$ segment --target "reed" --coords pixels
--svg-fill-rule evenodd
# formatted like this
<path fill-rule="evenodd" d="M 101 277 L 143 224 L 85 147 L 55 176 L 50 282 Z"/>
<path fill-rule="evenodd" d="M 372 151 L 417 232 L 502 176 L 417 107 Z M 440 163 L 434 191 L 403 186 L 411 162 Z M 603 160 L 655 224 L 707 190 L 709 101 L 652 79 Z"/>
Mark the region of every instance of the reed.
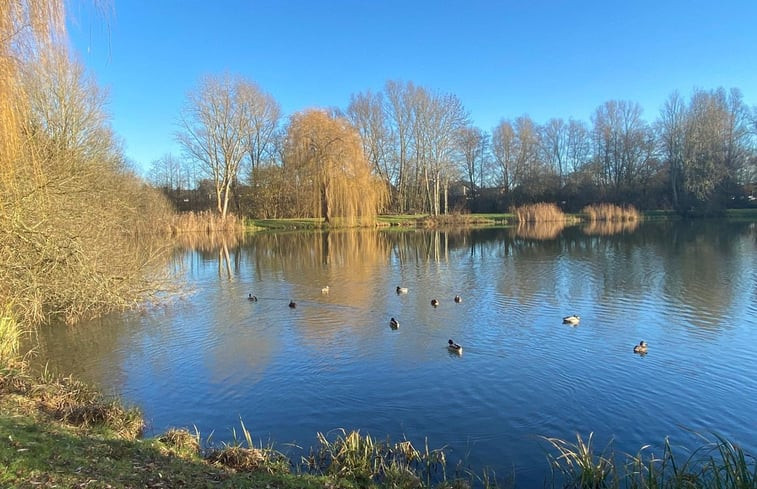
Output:
<path fill-rule="evenodd" d="M 0 310 L 0 368 L 10 365 L 11 362 L 17 360 L 20 342 L 23 335 L 23 331 L 15 320 L 12 315 L 12 311 L 10 306 L 6 306 Z"/>
<path fill-rule="evenodd" d="M 221 448 L 212 450 L 206 455 L 205 459 L 210 462 L 239 471 L 248 472 L 262 472 L 280 475 L 290 473 L 290 463 L 288 458 L 270 446 L 255 446 L 251 434 L 240 419 L 241 431 L 241 436 L 237 434 L 236 429 L 232 429 L 232 441 L 222 443 Z"/>
<path fill-rule="evenodd" d="M 555 203 L 543 203 L 530 204 L 521 206 L 514 209 L 512 211 L 518 221 L 522 223 L 527 222 L 539 222 L 562 221 L 570 220 Z"/>
<path fill-rule="evenodd" d="M 556 451 L 557 455 L 548 455 L 552 472 L 552 485 L 566 488 L 587 489 L 605 488 L 610 489 L 754 489 L 757 485 L 757 459 L 716 433 L 711 440 L 704 437 L 706 444 L 694 450 L 686 459 L 676 454 L 667 438 L 659 458 L 649 451 L 649 445 L 644 446 L 634 455 L 629 454 L 615 455 L 611 442 L 600 452 L 596 454 L 591 433 L 585 442 L 578 434 L 576 443 L 554 438 L 545 438 Z"/>
<path fill-rule="evenodd" d="M 168 235 L 175 236 L 184 233 L 197 233 L 236 232 L 244 231 L 245 227 L 244 219 L 232 214 L 228 214 L 225 218 L 216 212 L 206 211 L 200 212 L 187 212 L 175 214 L 169 224 Z"/>
<path fill-rule="evenodd" d="M 585 215 L 588 220 L 592 222 L 597 221 L 609 221 L 614 222 L 637 221 L 641 220 L 641 215 L 635 207 L 631 205 L 620 206 L 608 203 L 601 203 L 599 204 L 594 204 L 584 207 L 581 212 Z"/>
<path fill-rule="evenodd" d="M 363 436 L 357 431 L 347 432 L 343 429 L 338 429 L 336 437 L 332 440 L 322 433 L 316 434 L 321 447 L 304 461 L 310 470 L 337 478 L 351 481 L 362 487 L 375 485 L 397 488 L 408 488 L 431 487 L 434 479 L 446 480 L 446 457 L 442 449 L 430 450 L 427 443 L 423 452 L 419 451 L 407 440 L 393 444 L 389 440 L 379 441 L 368 435 Z M 440 470 L 442 475 L 437 475 Z"/>

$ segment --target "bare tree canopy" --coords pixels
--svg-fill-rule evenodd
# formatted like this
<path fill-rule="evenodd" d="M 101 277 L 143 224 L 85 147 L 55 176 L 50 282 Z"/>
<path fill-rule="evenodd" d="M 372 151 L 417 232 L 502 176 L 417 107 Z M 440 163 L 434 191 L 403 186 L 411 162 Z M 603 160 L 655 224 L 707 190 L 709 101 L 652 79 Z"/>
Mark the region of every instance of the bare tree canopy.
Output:
<path fill-rule="evenodd" d="M 269 95 L 262 92 L 257 85 L 240 77 L 225 75 L 221 76 L 209 76 L 202 79 L 197 89 L 190 92 L 179 122 L 180 127 L 177 138 L 187 157 L 197 163 L 214 183 L 218 213 L 223 217 L 227 216 L 232 187 L 236 184 L 243 161 L 248 158 L 253 168 L 258 165 L 266 152 L 271 150 L 274 133 L 280 114 L 278 106 Z"/>

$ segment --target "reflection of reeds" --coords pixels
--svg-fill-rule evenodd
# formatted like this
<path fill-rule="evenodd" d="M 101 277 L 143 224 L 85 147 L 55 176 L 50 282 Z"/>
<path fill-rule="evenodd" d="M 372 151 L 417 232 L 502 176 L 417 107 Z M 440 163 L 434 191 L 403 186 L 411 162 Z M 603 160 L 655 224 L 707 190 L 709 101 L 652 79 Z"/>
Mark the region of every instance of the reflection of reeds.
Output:
<path fill-rule="evenodd" d="M 592 222 L 597 221 L 610 221 L 614 222 L 631 221 L 636 221 L 640 220 L 640 214 L 633 205 L 618 206 L 614 204 L 604 203 L 600 203 L 587 206 L 583 208 L 581 212 L 586 215 L 587 219 Z"/>
<path fill-rule="evenodd" d="M 622 233 L 635 231 L 639 225 L 639 220 L 625 221 L 605 221 L 602 220 L 598 221 L 592 221 L 581 228 L 583 232 L 588 235 L 612 235 Z"/>
<path fill-rule="evenodd" d="M 522 223 L 527 222 L 541 222 L 564 221 L 569 219 L 555 203 L 542 203 L 524 205 L 516 208 L 512 211 L 515 215 L 518 221 Z"/>
<path fill-rule="evenodd" d="M 179 248 L 195 250 L 202 252 L 211 253 L 221 249 L 236 248 L 242 243 L 244 237 L 243 233 L 236 230 L 228 231 L 206 232 L 191 232 L 179 233 L 173 237 L 174 242 Z"/>
<path fill-rule="evenodd" d="M 549 221 L 545 222 L 520 222 L 515 230 L 517 236 L 530 239 L 545 240 L 555 239 L 563 230 L 567 224 L 563 221 Z"/>

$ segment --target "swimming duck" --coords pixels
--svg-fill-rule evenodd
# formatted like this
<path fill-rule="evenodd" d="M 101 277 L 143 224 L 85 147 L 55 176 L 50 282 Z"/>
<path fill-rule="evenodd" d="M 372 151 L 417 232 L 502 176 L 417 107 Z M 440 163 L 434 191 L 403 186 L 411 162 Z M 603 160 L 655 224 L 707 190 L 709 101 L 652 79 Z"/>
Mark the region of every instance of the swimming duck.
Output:
<path fill-rule="evenodd" d="M 327 285 L 321 289 L 321 293 L 324 294 L 328 294 L 329 292 L 329 286 Z"/>
<path fill-rule="evenodd" d="M 437 299 L 433 299 L 431 300 L 431 304 L 433 307 L 437 307 L 439 305 L 439 301 Z"/>
<path fill-rule="evenodd" d="M 645 354 L 647 353 L 647 345 L 643 340 L 637 345 L 635 345 L 633 349 L 634 353 L 638 353 Z"/>
<path fill-rule="evenodd" d="M 462 301 L 462 300 L 461 296 L 457 295 L 454 298 L 454 302 L 457 303 L 461 303 Z"/>
<path fill-rule="evenodd" d="M 251 294 L 248 294 L 248 300 L 252 302 L 257 302 L 257 297 Z"/>
<path fill-rule="evenodd" d="M 570 324 L 575 325 L 579 323 L 580 321 L 580 316 L 574 314 L 574 315 L 567 316 L 563 318 L 563 323 L 566 324 Z"/>
<path fill-rule="evenodd" d="M 390 326 L 392 329 L 396 329 L 399 328 L 399 323 L 393 316 L 390 320 Z"/>
<path fill-rule="evenodd" d="M 291 299 L 288 305 L 290 308 L 296 308 L 296 303 L 292 300 Z"/>
<path fill-rule="evenodd" d="M 462 346 L 456 343 L 451 339 L 449 339 L 448 342 L 448 347 L 449 351 L 455 353 L 462 354 Z"/>
<path fill-rule="evenodd" d="M 408 293 L 408 289 L 407 287 L 403 287 L 397 286 L 396 289 L 396 293 L 399 294 L 404 294 Z"/>

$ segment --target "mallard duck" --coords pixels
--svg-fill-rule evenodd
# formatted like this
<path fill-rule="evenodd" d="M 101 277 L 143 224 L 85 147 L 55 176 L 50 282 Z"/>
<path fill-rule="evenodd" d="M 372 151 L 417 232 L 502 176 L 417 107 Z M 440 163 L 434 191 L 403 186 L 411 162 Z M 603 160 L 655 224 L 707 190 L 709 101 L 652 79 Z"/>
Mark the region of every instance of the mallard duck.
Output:
<path fill-rule="evenodd" d="M 257 302 L 257 297 L 251 294 L 248 294 L 248 300 L 252 302 Z"/>
<path fill-rule="evenodd" d="M 393 316 L 390 320 L 390 326 L 392 329 L 396 329 L 399 328 L 399 323 Z"/>
<path fill-rule="evenodd" d="M 647 345 L 643 340 L 637 345 L 635 345 L 633 349 L 634 353 L 640 353 L 644 354 L 647 353 Z"/>
<path fill-rule="evenodd" d="M 449 351 L 459 354 L 463 353 L 462 352 L 462 346 L 456 343 L 451 339 L 449 339 L 448 342 L 448 347 Z"/>
<path fill-rule="evenodd" d="M 396 293 L 399 294 L 404 294 L 408 293 L 408 289 L 407 287 L 403 287 L 397 286 L 396 289 Z"/>
<path fill-rule="evenodd" d="M 566 324 L 570 324 L 575 325 L 579 323 L 580 321 L 580 316 L 579 316 L 575 314 L 573 315 L 567 316 L 563 318 L 563 323 Z"/>
<path fill-rule="evenodd" d="M 457 295 L 454 298 L 454 302 L 457 303 L 461 303 L 462 301 L 462 300 L 461 296 Z"/>
<path fill-rule="evenodd" d="M 439 305 L 439 301 L 436 299 L 432 299 L 431 302 L 430 302 L 433 307 L 437 307 Z"/>
<path fill-rule="evenodd" d="M 291 299 L 288 305 L 290 308 L 296 308 L 296 303 L 292 300 Z"/>
<path fill-rule="evenodd" d="M 328 294 L 329 292 L 329 285 L 325 286 L 321 289 L 321 293 L 324 294 Z"/>

